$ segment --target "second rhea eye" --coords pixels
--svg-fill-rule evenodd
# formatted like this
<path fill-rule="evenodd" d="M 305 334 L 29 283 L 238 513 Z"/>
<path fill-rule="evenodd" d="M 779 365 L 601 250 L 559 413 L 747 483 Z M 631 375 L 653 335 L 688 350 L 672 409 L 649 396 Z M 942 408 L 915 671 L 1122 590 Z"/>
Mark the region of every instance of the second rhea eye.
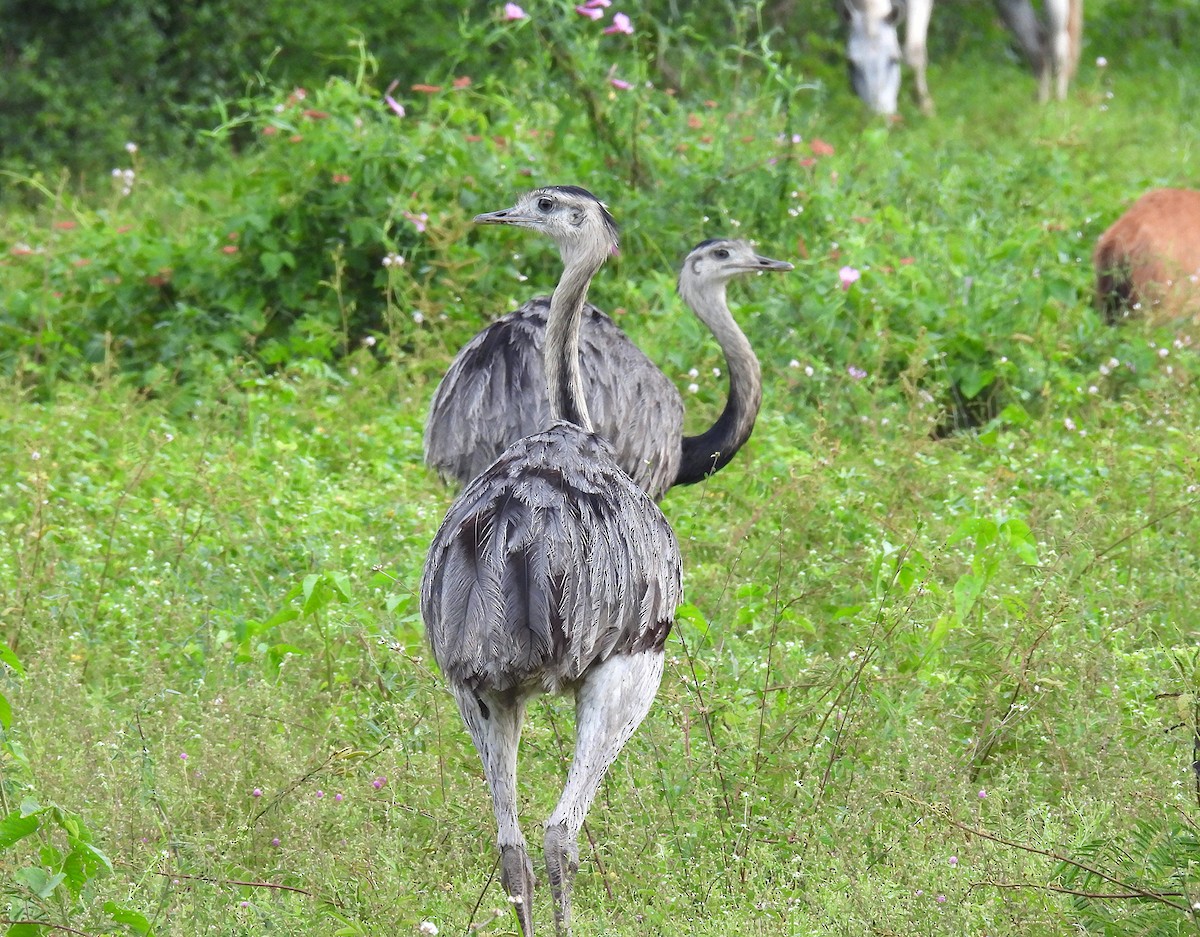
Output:
<path fill-rule="evenodd" d="M 552 199 L 548 197 L 543 197 L 538 200 L 538 206 L 539 210 L 546 212 L 550 211 L 554 204 Z"/>
<path fill-rule="evenodd" d="M 714 252 L 714 256 L 718 259 L 728 259 L 730 255 L 729 251 L 726 249 L 719 249 Z"/>

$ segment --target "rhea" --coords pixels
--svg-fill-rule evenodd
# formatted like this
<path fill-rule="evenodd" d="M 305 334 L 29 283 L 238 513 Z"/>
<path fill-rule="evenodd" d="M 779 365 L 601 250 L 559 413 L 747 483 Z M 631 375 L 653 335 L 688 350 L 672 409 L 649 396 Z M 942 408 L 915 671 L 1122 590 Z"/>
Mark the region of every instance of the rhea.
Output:
<path fill-rule="evenodd" d="M 662 678 L 665 642 L 682 596 L 681 560 L 675 534 L 654 501 L 617 465 L 611 445 L 592 431 L 579 363 L 579 334 L 589 282 L 618 244 L 616 227 L 604 206 L 585 189 L 562 186 L 542 188 L 521 197 L 513 208 L 477 216 L 476 223 L 517 225 L 547 234 L 557 245 L 565 268 L 549 302 L 545 341 L 545 378 L 550 411 L 543 430 L 516 441 L 461 491 L 435 536 L 424 567 L 420 606 L 432 648 L 481 759 L 495 814 L 502 884 L 513 901 L 522 934 L 532 935 L 533 869 L 518 822 L 516 775 L 518 745 L 526 702 L 539 692 L 574 693 L 576 711 L 576 748 L 561 798 L 545 825 L 544 856 L 559 934 L 569 933 L 572 885 L 578 865 L 578 835 L 603 776 L 649 710 Z"/>
<path fill-rule="evenodd" d="M 736 277 L 760 271 L 793 270 L 791 263 L 760 256 L 746 240 L 712 239 L 696 245 L 683 262 L 677 286 L 681 298 L 714 335 L 724 355 L 730 388 L 725 407 L 716 422 L 701 435 L 683 436 L 684 403 L 674 384 L 603 311 L 589 304 L 584 309 L 580 339 L 584 393 L 597 433 L 613 444 L 617 460 L 634 481 L 658 501 L 671 486 L 697 483 L 725 466 L 750 437 L 762 400 L 761 368 L 751 346 L 728 308 L 727 284 Z M 443 478 L 465 483 L 489 465 L 506 445 L 544 425 L 549 413 L 542 364 L 550 300 L 539 296 L 489 325 L 459 352 L 434 394 L 425 431 L 425 459 Z"/>

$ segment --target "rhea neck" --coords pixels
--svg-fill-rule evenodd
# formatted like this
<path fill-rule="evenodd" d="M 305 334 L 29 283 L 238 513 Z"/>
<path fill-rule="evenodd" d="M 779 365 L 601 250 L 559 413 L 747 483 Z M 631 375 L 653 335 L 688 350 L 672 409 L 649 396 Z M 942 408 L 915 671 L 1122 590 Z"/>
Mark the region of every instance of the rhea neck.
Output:
<path fill-rule="evenodd" d="M 729 383 L 727 402 L 717 421 L 704 434 L 683 437 L 680 467 L 674 485 L 698 483 L 728 463 L 751 435 L 762 398 L 761 367 L 748 340 L 733 318 L 726 301 L 726 283 L 698 284 L 682 278 L 678 287 L 681 297 L 713 334 L 724 353 Z"/>
<path fill-rule="evenodd" d="M 551 420 L 570 422 L 588 432 L 593 432 L 593 427 L 585 400 L 579 353 L 579 333 L 590 281 L 608 256 L 610 246 L 606 245 L 604 251 L 582 249 L 570 244 L 560 244 L 565 269 L 551 297 L 548 317 L 544 358 Z"/>

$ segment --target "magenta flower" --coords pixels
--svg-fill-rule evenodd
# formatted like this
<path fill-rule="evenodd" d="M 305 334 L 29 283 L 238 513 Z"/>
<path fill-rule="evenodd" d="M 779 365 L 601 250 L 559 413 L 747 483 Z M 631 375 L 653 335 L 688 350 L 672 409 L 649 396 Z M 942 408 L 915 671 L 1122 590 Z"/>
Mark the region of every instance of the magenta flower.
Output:
<path fill-rule="evenodd" d="M 278 847 L 281 845 L 281 841 L 277 836 L 271 840 L 271 845 L 274 847 Z"/>
<path fill-rule="evenodd" d="M 397 116 L 404 117 L 406 113 L 404 107 L 389 94 L 385 94 L 384 98 L 385 102 Z"/>
<path fill-rule="evenodd" d="M 949 856 L 948 862 L 951 867 L 956 867 L 958 864 L 958 860 L 957 856 Z"/>
<path fill-rule="evenodd" d="M 843 290 L 848 290 L 852 284 L 856 282 L 860 279 L 861 275 L 860 271 L 855 268 L 848 266 L 844 266 L 839 271 L 839 277 L 841 284 Z"/>
<path fill-rule="evenodd" d="M 622 79 L 614 77 L 610 77 L 609 80 L 610 84 L 616 89 L 624 91 L 632 89 L 633 85 L 630 83 Z"/>
<path fill-rule="evenodd" d="M 183 753 L 180 753 L 179 757 L 182 761 L 186 761 L 189 757 L 187 753 L 185 752 L 181 752 Z"/>
<path fill-rule="evenodd" d="M 507 21 L 514 21 L 527 18 L 527 13 L 518 5 L 514 3 L 506 3 L 503 9 L 503 18 Z"/>
<path fill-rule="evenodd" d="M 612 0 L 587 0 L 584 6 L 591 9 L 602 9 L 611 6 Z"/>
<path fill-rule="evenodd" d="M 632 35 L 633 29 L 630 19 L 626 14 L 618 12 L 613 17 L 613 21 L 611 25 L 603 30 L 604 35 L 611 34 L 622 33 Z"/>
<path fill-rule="evenodd" d="M 583 5 L 575 7 L 575 11 L 580 15 L 584 16 L 594 21 L 600 19 L 604 16 L 602 9 Z"/>
<path fill-rule="evenodd" d="M 980 789 L 977 796 L 981 799 L 985 799 L 987 797 L 987 793 L 985 789 Z"/>
<path fill-rule="evenodd" d="M 380 790 L 386 783 L 386 777 L 380 776 L 375 779 L 372 783 L 373 788 L 376 790 Z"/>
<path fill-rule="evenodd" d="M 407 211 L 403 213 L 406 219 L 413 223 L 419 233 L 424 233 L 426 229 L 426 224 L 428 220 L 428 214 L 424 212 L 418 214 Z"/>
<path fill-rule="evenodd" d="M 251 796 L 255 798 L 260 798 L 263 793 L 261 789 L 256 787 L 251 791 Z"/>

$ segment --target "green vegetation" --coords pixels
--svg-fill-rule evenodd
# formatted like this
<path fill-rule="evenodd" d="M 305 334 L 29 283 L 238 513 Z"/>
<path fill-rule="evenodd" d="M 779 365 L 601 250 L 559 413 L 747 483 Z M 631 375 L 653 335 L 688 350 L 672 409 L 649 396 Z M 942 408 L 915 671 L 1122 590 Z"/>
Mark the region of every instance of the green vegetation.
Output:
<path fill-rule="evenodd" d="M 8 163 L 9 209 L 0 224 L 0 575 L 0 910 L 8 934 L 415 934 L 425 920 L 447 933 L 516 931 L 494 873 L 493 818 L 475 753 L 426 650 L 415 598 L 426 547 L 451 497 L 421 465 L 421 425 L 432 389 L 453 354 L 485 321 L 551 285 L 559 265 L 550 247 L 513 231 L 472 229 L 469 218 L 540 182 L 580 183 L 605 199 L 623 228 L 622 249 L 591 290 L 688 394 L 695 427 L 712 420 L 725 392 L 718 350 L 673 294 L 674 262 L 703 236 L 747 235 L 798 270 L 738 288 L 732 301 L 763 362 L 767 400 L 752 442 L 723 473 L 663 501 L 685 552 L 686 592 L 657 705 L 613 769 L 591 814 L 576 891 L 576 933 L 591 934 L 1197 934 L 1200 891 L 1200 642 L 1194 608 L 1200 585 L 1200 370 L 1190 333 L 1101 325 L 1091 307 L 1090 245 L 1121 208 L 1149 186 L 1198 183 L 1200 66 L 1176 45 L 1200 14 L 1095 0 L 1079 79 L 1067 104 L 1039 109 L 989 12 L 947 4 L 935 14 L 932 83 L 940 114 L 887 127 L 868 118 L 843 86 L 831 13 L 799 3 L 792 35 L 774 31 L 773 13 L 634 15 L 634 36 L 608 35 L 567 7 L 526 5 L 531 19 L 504 23 L 496 3 L 430 30 L 428 68 L 391 91 L 405 117 L 382 101 L 397 72 L 370 40 L 344 46 L 328 80 L 254 82 L 226 93 L 195 158 L 144 138 L 107 158 L 133 175 L 69 177 Z M 522 747 L 522 818 L 531 840 L 558 796 L 571 748 L 570 703 L 555 698 L 533 706 Z M 534 914 L 550 930 L 548 893 Z M 840 267 L 862 275 L 843 290 Z"/>

